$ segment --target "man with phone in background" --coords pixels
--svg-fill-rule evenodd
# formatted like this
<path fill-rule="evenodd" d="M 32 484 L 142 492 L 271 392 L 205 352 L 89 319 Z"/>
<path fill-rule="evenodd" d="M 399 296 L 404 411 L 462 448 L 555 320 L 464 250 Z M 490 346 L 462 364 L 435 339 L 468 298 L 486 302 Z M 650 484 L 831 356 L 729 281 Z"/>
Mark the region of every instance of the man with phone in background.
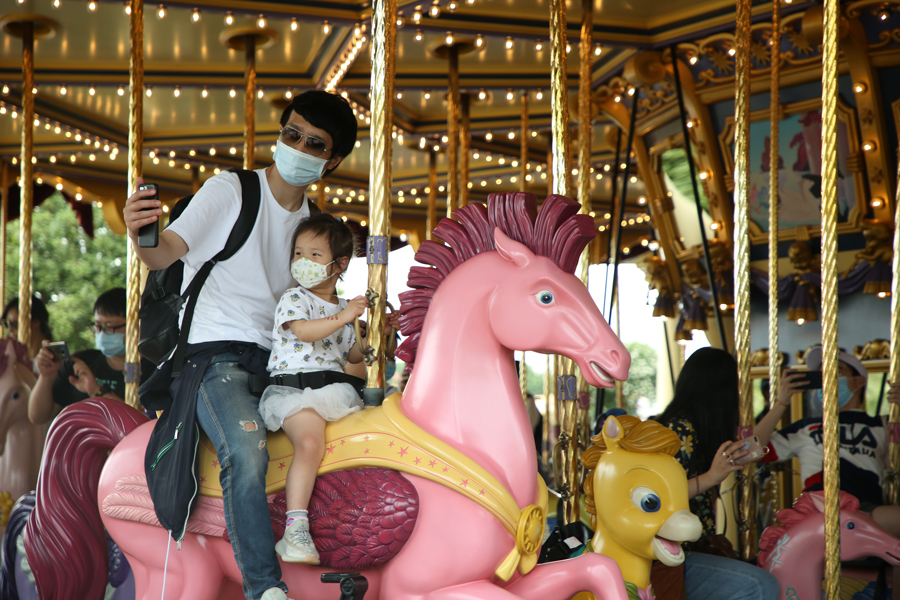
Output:
<path fill-rule="evenodd" d="M 45 343 L 35 359 L 39 375 L 29 400 L 29 419 L 36 424 L 46 423 L 56 416 L 62 408 L 91 397 L 104 396 L 120 400 L 124 397 L 125 384 L 124 377 L 125 359 L 126 289 L 114 288 L 100 295 L 93 306 L 94 322 L 91 326 L 95 339 L 96 350 L 86 350 L 70 355 L 65 342 Z M 143 368 L 148 372 L 153 368 L 149 365 Z"/>
<path fill-rule="evenodd" d="M 865 394 L 868 372 L 859 359 L 842 350 L 839 355 L 839 377 L 838 382 L 840 481 L 841 490 L 853 494 L 860 502 L 860 508 L 871 515 L 875 521 L 894 536 L 900 536 L 900 507 L 883 506 L 882 481 L 887 464 L 888 447 L 886 417 L 868 415 L 865 409 Z M 823 446 L 821 417 L 808 417 L 797 421 L 779 431 L 775 431 L 779 421 L 790 406 L 794 395 L 811 389 L 820 408 L 822 401 L 822 349 L 818 347 L 807 352 L 806 363 L 810 372 L 785 371 L 781 380 L 777 400 L 753 430 L 762 445 L 768 444 L 770 451 L 760 462 L 779 462 L 799 458 L 804 491 L 823 490 Z M 887 401 L 897 403 L 900 399 L 900 389 L 894 390 L 893 385 Z"/>

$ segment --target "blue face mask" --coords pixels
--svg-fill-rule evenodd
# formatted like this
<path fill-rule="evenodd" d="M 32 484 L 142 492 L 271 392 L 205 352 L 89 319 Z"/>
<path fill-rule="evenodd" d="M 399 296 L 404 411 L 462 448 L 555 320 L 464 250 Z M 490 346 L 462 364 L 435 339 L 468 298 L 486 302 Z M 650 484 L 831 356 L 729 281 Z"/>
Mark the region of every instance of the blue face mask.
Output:
<path fill-rule="evenodd" d="M 849 389 L 847 377 L 838 377 L 838 407 L 841 408 L 845 407 L 850 401 L 852 399 L 855 392 Z M 823 404 L 823 391 L 820 389 L 815 392 L 814 401 L 820 408 Z"/>
<path fill-rule="evenodd" d="M 95 344 L 97 348 L 105 357 L 123 356 L 126 352 L 126 347 L 124 337 L 124 333 L 111 333 L 100 331 L 95 334 Z"/>
<path fill-rule="evenodd" d="M 289 184 L 296 187 L 306 186 L 321 179 L 327 160 L 322 158 L 314 157 L 290 147 L 278 139 L 274 156 L 276 168 L 283 179 Z"/>

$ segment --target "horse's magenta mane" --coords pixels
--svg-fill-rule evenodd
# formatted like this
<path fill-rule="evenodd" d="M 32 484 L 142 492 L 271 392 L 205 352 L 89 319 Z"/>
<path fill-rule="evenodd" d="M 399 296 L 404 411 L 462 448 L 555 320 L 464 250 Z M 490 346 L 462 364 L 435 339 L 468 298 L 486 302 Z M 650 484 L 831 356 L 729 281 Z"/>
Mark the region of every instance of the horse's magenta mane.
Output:
<path fill-rule="evenodd" d="M 804 492 L 795 502 L 792 507 L 780 510 L 777 514 L 777 519 L 784 526 L 770 526 L 764 531 L 759 543 L 759 563 L 764 562 L 770 551 L 775 548 L 776 544 L 787 531 L 811 516 L 822 514 L 822 512 L 812 498 L 812 494 L 823 494 L 823 492 Z M 840 510 L 854 512 L 859 510 L 859 500 L 850 493 L 840 491 Z"/>
<path fill-rule="evenodd" d="M 443 280 L 460 264 L 480 253 L 495 250 L 494 228 L 497 227 L 512 239 L 524 245 L 536 255 L 547 257 L 565 272 L 573 272 L 583 249 L 596 236 L 591 216 L 577 214 L 581 204 L 558 195 L 547 196 L 538 213 L 536 196 L 528 193 L 489 194 L 487 206 L 477 203 L 470 204 L 453 213 L 457 221 L 442 219 L 434 230 L 434 235 L 446 243 L 424 241 L 415 255 L 417 261 L 431 267 L 411 267 L 407 285 L 412 289 L 401 294 L 400 323 L 403 334 L 408 336 L 396 352 L 396 356 L 411 366 L 414 361 L 422 328 L 432 297 Z"/>
<path fill-rule="evenodd" d="M 24 344 L 13 338 L 7 338 L 7 343 L 12 343 L 16 356 L 16 360 L 31 369 L 32 367 L 32 362 L 28 355 L 28 348 Z M 4 348 L 0 348 L 0 376 L 4 375 L 9 365 L 9 358 Z"/>

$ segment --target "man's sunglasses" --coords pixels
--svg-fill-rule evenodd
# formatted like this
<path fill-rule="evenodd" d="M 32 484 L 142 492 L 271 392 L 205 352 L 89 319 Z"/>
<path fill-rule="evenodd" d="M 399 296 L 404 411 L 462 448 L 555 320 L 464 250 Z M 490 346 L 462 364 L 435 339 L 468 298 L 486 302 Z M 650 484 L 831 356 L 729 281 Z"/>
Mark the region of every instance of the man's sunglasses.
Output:
<path fill-rule="evenodd" d="M 299 149 L 302 141 L 303 143 L 303 150 L 311 156 L 320 157 L 328 150 L 326 143 L 322 140 L 299 131 L 291 127 L 286 126 L 281 131 L 281 138 L 289 145 Z"/>

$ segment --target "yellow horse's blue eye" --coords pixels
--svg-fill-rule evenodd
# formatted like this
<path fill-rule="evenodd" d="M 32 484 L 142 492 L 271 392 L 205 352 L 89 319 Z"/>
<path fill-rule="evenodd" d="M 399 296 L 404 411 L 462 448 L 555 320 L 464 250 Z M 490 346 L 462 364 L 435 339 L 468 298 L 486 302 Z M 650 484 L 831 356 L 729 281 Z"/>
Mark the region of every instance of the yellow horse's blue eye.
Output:
<path fill-rule="evenodd" d="M 631 498 L 633 505 L 644 512 L 650 513 L 659 511 L 661 507 L 661 502 L 658 496 L 652 489 L 641 486 L 632 491 Z"/>

